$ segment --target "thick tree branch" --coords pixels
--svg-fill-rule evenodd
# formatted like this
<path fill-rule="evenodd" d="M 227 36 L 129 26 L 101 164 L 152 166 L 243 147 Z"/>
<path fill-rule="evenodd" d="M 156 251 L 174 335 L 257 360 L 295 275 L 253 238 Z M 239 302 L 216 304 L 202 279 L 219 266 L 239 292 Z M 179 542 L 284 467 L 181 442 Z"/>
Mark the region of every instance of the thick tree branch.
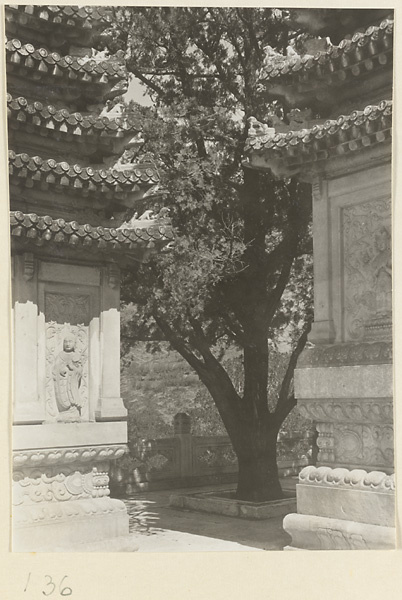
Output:
<path fill-rule="evenodd" d="M 158 326 L 161 330 L 165 337 L 176 351 L 180 353 L 181 355 L 198 374 L 200 375 L 205 372 L 205 364 L 194 355 L 187 347 L 182 338 L 179 337 L 173 330 L 167 322 L 154 311 L 153 313 L 153 317 Z"/>

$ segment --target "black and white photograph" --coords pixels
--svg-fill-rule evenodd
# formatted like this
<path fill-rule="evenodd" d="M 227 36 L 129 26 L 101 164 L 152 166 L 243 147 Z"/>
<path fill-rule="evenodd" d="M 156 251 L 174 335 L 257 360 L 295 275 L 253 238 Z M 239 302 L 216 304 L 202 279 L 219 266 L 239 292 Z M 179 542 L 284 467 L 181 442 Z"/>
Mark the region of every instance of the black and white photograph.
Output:
<path fill-rule="evenodd" d="M 392 215 L 393 205 L 393 8 L 322 8 L 222 6 L 93 6 L 9 4 L 4 7 L 8 165 L 11 307 L 12 381 L 12 462 L 11 553 L 163 553 L 364 550 L 396 549 L 394 442 Z"/>

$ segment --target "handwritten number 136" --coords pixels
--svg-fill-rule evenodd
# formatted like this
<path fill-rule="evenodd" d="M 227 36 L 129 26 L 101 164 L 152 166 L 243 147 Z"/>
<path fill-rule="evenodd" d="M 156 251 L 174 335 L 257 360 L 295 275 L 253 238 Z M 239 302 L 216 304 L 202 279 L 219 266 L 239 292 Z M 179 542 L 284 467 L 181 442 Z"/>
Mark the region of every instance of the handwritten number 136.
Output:
<path fill-rule="evenodd" d="M 45 585 L 45 589 L 41 592 L 45 596 L 51 596 L 55 591 L 57 586 L 50 575 L 45 575 L 47 580 Z M 67 576 L 64 576 L 61 580 L 58 589 L 60 596 L 69 596 L 72 594 L 72 590 L 69 586 L 65 585 L 63 587 L 63 583 Z M 31 573 L 29 573 L 26 585 L 24 591 L 27 591 L 28 585 L 30 578 Z"/>

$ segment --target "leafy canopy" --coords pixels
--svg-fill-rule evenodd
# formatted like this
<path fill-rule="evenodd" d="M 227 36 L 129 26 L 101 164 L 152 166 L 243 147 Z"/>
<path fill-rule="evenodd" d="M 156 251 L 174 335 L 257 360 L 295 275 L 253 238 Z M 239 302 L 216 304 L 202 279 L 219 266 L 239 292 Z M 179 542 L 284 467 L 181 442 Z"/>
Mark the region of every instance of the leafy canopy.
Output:
<path fill-rule="evenodd" d="M 286 108 L 277 102 L 268 104 L 258 77 L 267 45 L 273 54 L 284 52 L 294 32 L 286 26 L 285 11 L 265 8 L 159 7 L 115 8 L 114 25 L 100 40 L 113 52 L 123 48 L 128 70 L 143 83 L 154 104 L 148 107 L 131 102 L 126 111 L 128 118 L 142 116 L 144 143 L 134 160 L 152 157 L 159 169 L 162 193 L 159 204 L 169 208 L 176 236 L 173 249 L 153 257 L 136 271 L 127 274 L 123 286 L 123 300 L 136 305 L 134 319 L 127 319 L 124 331 L 135 337 L 157 325 L 172 345 L 194 368 L 211 392 L 211 372 L 218 373 L 223 387 L 232 385 L 232 404 L 251 407 L 253 414 L 268 416 L 267 386 L 269 351 L 287 346 L 296 349 L 285 373 L 276 411 L 276 421 L 282 421 L 294 404 L 291 383 L 295 361 L 306 340 L 305 326 L 311 311 L 311 278 L 310 191 L 308 186 L 292 181 L 277 180 L 270 173 L 251 171 L 244 163 L 244 146 L 251 116 L 268 123 L 271 115 L 285 119 Z M 240 389 L 218 365 L 227 345 L 239 347 L 244 353 L 244 382 Z M 215 398 L 222 416 L 225 407 Z"/>

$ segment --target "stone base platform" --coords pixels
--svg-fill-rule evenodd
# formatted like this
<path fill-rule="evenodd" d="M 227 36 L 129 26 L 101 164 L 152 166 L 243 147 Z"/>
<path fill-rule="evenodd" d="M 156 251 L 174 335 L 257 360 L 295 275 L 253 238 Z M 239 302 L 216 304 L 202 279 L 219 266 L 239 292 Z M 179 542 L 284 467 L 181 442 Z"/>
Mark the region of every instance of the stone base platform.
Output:
<path fill-rule="evenodd" d="M 259 503 L 248 502 L 230 498 L 230 494 L 235 490 L 224 490 L 218 496 L 217 492 L 204 492 L 186 495 L 174 494 L 170 496 L 170 506 L 183 509 L 199 511 L 246 519 L 251 519 L 262 520 L 285 515 L 296 510 L 296 499 L 294 495 L 285 491 L 285 498 L 281 500 Z"/>
<path fill-rule="evenodd" d="M 123 455 L 126 448 L 124 444 L 39 447 L 41 430 L 27 432 L 32 436 L 28 441 L 33 448 L 23 449 L 19 443 L 19 430 L 13 440 L 18 449 L 13 451 L 13 520 L 12 551 L 17 552 L 134 551 L 135 545 L 129 536 L 129 518 L 125 505 L 121 500 L 110 498 L 109 475 L 110 461 Z M 82 438 L 85 434 L 92 441 L 96 441 L 95 423 L 82 428 L 67 425 L 59 430 L 60 443 L 66 442 L 66 436 L 70 433 Z M 53 442 L 53 425 L 43 425 L 42 437 Z M 101 424 L 100 433 L 109 434 L 112 443 L 116 434 L 114 426 L 108 433 Z"/>
<path fill-rule="evenodd" d="M 80 551 L 134 551 L 137 547 L 128 535 L 129 518 L 124 504 L 121 500 L 106 498 L 73 500 L 60 503 L 48 502 L 37 505 L 15 507 L 13 513 L 14 524 L 12 548 L 14 552 Z"/>
<path fill-rule="evenodd" d="M 342 468 L 332 469 L 325 466 L 318 467 L 308 466 L 299 474 L 299 483 L 296 487 L 298 514 L 289 514 L 284 518 L 283 528 L 292 538 L 292 544 L 285 549 L 331 550 L 340 549 L 394 549 L 396 542 L 395 513 L 395 487 L 394 476 L 378 471 L 367 472 L 361 469 L 350 470 Z"/>

